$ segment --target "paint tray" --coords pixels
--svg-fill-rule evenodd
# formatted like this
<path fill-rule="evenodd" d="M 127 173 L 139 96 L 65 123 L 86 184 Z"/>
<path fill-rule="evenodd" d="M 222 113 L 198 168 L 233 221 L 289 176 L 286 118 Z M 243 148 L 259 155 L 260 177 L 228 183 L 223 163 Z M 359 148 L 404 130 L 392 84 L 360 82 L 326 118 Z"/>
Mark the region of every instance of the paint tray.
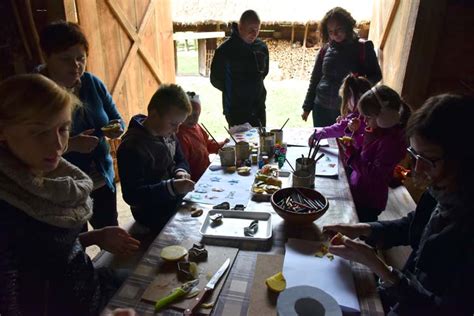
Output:
<path fill-rule="evenodd" d="M 201 227 L 200 232 L 203 237 L 214 239 L 246 240 L 263 241 L 270 239 L 272 236 L 272 229 L 271 214 L 267 212 L 235 211 L 236 210 L 210 210 L 207 215 Z M 246 236 L 244 233 L 244 228 L 249 226 L 253 220 L 258 220 L 258 231 L 252 236 Z M 210 217 L 216 214 L 222 214 L 223 218 L 221 224 L 217 224 L 212 221 Z"/>

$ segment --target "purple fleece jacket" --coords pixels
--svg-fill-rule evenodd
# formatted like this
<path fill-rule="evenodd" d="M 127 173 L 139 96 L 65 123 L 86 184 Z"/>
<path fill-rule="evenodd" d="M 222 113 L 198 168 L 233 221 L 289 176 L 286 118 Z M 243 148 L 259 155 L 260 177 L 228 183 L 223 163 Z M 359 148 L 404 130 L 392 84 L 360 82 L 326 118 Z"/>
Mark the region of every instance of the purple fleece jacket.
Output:
<path fill-rule="evenodd" d="M 338 123 L 328 126 L 318 130 L 314 135 L 316 139 L 322 138 L 321 139 L 341 137 L 346 135 L 350 137 L 352 133 L 347 127 L 351 120 L 358 117 L 360 112 L 355 111 L 350 113 Z M 353 138 L 354 142 L 353 143 L 355 148 L 360 148 L 362 145 L 364 132 L 366 125 L 364 120 L 360 119 L 361 124 L 358 130 L 354 133 Z"/>
<path fill-rule="evenodd" d="M 347 163 L 352 169 L 350 180 L 350 185 L 354 201 L 357 207 L 384 210 L 386 206 L 388 195 L 388 184 L 393 175 L 394 167 L 405 157 L 407 145 L 404 129 L 400 126 L 396 126 L 388 129 L 377 128 L 374 132 L 366 132 L 364 136 L 364 143 L 361 149 L 354 149 Z"/>

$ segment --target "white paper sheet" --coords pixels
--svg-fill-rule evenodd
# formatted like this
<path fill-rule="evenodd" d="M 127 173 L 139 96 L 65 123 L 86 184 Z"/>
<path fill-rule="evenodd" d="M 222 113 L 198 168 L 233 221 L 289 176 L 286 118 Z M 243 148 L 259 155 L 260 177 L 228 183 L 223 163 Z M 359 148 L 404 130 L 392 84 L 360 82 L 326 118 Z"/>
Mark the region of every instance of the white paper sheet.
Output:
<path fill-rule="evenodd" d="M 304 285 L 313 286 L 321 289 L 333 297 L 341 307 L 343 311 L 352 312 L 360 312 L 360 307 L 354 283 L 350 262 L 342 258 L 336 257 L 331 261 L 326 257 L 320 258 L 313 255 L 318 251 L 320 243 L 297 239 L 289 239 L 286 245 L 286 250 L 283 268 L 283 274 L 287 283 L 287 288 L 295 286 Z"/>
<path fill-rule="evenodd" d="M 184 198 L 184 200 L 199 203 L 215 205 L 225 202 L 229 202 L 232 207 L 239 204 L 247 205 L 250 198 L 252 184 L 258 169 L 257 166 L 252 166 L 250 174 L 246 176 L 240 176 L 237 172 L 231 173 L 226 173 L 222 170 L 212 171 L 208 168 L 196 184 L 194 191 L 189 192 Z M 220 166 L 220 160 L 218 155 L 211 164 Z"/>

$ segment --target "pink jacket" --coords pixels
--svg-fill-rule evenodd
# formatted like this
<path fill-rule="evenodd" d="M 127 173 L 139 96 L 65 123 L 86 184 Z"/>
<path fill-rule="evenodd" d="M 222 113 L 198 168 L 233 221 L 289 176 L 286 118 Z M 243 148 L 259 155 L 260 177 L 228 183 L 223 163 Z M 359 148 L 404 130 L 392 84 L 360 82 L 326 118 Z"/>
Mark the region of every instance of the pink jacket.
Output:
<path fill-rule="evenodd" d="M 341 137 L 344 136 L 351 136 L 352 132 L 347 128 L 349 122 L 353 119 L 359 117 L 359 111 L 355 111 L 350 113 L 338 123 L 325 127 L 317 131 L 314 136 L 318 140 L 320 136 L 321 139 Z M 363 141 L 363 136 L 366 125 L 364 120 L 360 119 L 361 123 L 359 129 L 352 135 L 354 142 L 354 148 L 361 148 Z"/>
<path fill-rule="evenodd" d="M 372 132 L 366 132 L 364 138 L 364 143 L 360 149 L 353 149 L 347 163 L 353 170 L 350 177 L 350 185 L 354 201 L 357 207 L 384 210 L 386 206 L 388 195 L 388 185 L 393 175 L 393 171 L 396 165 L 405 157 L 407 144 L 403 128 L 399 125 L 391 128 L 385 129 L 379 128 Z"/>

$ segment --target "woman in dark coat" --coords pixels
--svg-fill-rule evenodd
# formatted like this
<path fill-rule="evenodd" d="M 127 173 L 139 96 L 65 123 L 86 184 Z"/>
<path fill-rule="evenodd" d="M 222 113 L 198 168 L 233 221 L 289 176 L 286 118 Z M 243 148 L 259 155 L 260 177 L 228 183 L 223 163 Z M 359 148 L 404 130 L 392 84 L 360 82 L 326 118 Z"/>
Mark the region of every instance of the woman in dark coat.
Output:
<path fill-rule="evenodd" d="M 360 76 L 364 76 L 373 84 L 381 80 L 382 76 L 372 41 L 361 41 L 354 32 L 355 22 L 350 13 L 340 7 L 336 7 L 327 12 L 320 25 L 323 45 L 317 56 L 304 102 L 302 118 L 305 122 L 312 110 L 314 127 L 322 127 L 334 124 L 340 112 L 341 99 L 339 95 L 339 90 L 345 77 L 351 73 L 356 73 Z"/>

